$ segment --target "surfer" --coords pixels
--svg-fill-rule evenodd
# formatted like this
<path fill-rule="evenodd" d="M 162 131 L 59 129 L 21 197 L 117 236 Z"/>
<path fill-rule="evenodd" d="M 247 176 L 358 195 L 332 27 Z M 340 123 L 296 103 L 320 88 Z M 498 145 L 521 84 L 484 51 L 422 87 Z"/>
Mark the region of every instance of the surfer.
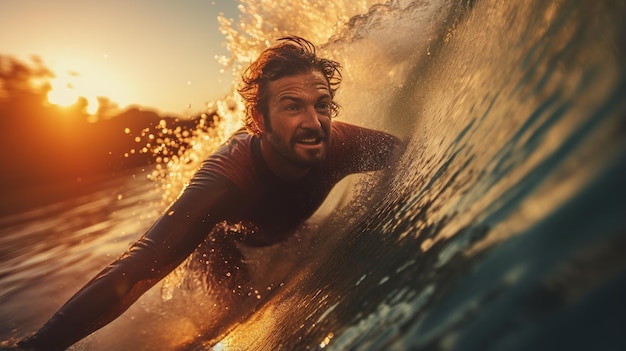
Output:
<path fill-rule="evenodd" d="M 302 38 L 293 36 L 280 39 L 276 45 L 265 50 L 242 75 L 242 85 L 238 90 L 246 104 L 245 128 L 237 132 L 212 155 L 207 158 L 177 199 L 129 250 L 98 274 L 73 296 L 39 331 L 18 343 L 19 348 L 34 350 L 63 350 L 117 318 L 144 293 L 185 260 L 210 234 L 218 237 L 218 242 L 231 243 L 235 241 L 248 246 L 267 246 L 283 241 L 314 213 L 337 182 L 349 174 L 383 169 L 390 165 L 401 144 L 397 138 L 389 134 L 332 120 L 340 108 L 334 99 L 341 80 L 340 64 L 332 60 L 319 57 L 313 44 Z M 241 230 L 214 230 L 224 223 L 237 224 Z M 224 250 L 236 251 L 233 245 L 225 245 Z"/>

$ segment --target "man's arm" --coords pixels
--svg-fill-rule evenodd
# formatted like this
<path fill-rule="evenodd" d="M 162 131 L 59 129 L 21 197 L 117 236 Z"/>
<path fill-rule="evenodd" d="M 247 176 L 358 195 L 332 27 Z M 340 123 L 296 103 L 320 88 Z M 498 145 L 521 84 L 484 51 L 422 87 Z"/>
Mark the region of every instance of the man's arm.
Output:
<path fill-rule="evenodd" d="M 101 272 L 81 289 L 34 335 L 17 344 L 21 347 L 37 350 L 63 350 L 93 332 L 115 319 L 134 303 L 140 296 L 164 277 L 182 262 L 199 244 L 208 234 L 216 223 L 220 222 L 226 215 L 232 198 L 233 187 L 225 181 L 219 182 L 195 179 L 157 222 L 124 254 Z"/>
<path fill-rule="evenodd" d="M 402 153 L 405 147 L 405 143 L 393 135 L 383 132 L 336 121 L 338 122 L 333 122 L 334 136 L 335 140 L 332 146 L 331 154 L 340 167 L 347 167 L 350 173 L 365 172 L 369 171 L 380 170 L 392 164 Z"/>

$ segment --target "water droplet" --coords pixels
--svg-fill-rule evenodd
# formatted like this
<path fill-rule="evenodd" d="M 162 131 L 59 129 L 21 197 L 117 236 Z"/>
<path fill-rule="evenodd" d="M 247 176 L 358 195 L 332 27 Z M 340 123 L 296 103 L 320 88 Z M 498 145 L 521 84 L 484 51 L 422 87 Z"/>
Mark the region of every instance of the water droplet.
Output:
<path fill-rule="evenodd" d="M 333 337 L 334 337 L 334 333 L 331 332 L 327 334 L 327 335 L 324 339 L 320 344 L 320 347 L 323 348 L 327 346 L 330 342 Z"/>

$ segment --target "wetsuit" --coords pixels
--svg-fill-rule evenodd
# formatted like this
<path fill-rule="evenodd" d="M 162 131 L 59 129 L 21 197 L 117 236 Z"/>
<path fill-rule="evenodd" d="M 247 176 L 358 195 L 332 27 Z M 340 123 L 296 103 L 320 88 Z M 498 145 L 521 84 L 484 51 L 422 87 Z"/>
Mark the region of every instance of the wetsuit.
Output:
<path fill-rule="evenodd" d="M 246 230 L 232 238 L 250 246 L 266 246 L 282 241 L 309 217 L 321 204 L 336 183 L 349 174 L 380 169 L 388 162 L 399 141 L 391 135 L 335 121 L 332 125 L 329 150 L 326 159 L 300 179 L 287 181 L 274 175 L 265 164 L 260 153 L 260 138 L 242 131 L 234 134 L 227 143 L 205 161 L 176 201 L 128 251 L 101 272 L 81 289 L 35 334 L 19 345 L 44 350 L 62 350 L 113 320 L 122 313 L 146 291 L 164 277 L 194 251 L 218 223 L 228 222 L 244 224 Z"/>

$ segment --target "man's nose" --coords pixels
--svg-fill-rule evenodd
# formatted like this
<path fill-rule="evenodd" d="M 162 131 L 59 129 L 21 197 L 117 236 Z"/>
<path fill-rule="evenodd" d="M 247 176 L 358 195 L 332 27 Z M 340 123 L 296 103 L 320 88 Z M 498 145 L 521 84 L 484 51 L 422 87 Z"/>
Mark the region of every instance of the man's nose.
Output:
<path fill-rule="evenodd" d="M 302 118 L 303 118 L 302 123 L 301 123 L 303 128 L 316 129 L 322 128 L 321 127 L 320 115 L 314 106 L 309 106 L 305 111 Z"/>

